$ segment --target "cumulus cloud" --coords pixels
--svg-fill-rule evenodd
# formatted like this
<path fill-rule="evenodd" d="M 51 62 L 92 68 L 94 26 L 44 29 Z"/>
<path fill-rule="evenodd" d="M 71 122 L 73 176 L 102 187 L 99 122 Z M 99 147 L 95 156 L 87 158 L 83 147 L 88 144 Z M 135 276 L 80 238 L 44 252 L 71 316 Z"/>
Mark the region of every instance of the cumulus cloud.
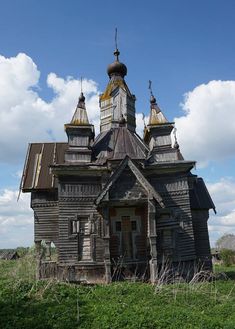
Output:
<path fill-rule="evenodd" d="M 143 119 L 143 114 L 141 113 L 136 113 L 136 130 L 137 134 L 141 137 L 143 137 L 144 125 L 145 122 L 147 124 L 149 120 L 149 117 L 147 116 L 146 115 Z"/>
<path fill-rule="evenodd" d="M 198 160 L 199 166 L 204 167 L 208 165 L 211 160 L 218 161 L 230 157 L 235 154 L 235 145 L 234 141 L 235 137 L 235 81 L 211 81 L 207 84 L 198 85 L 193 91 L 186 93 L 182 107 L 185 115 L 174 119 L 178 130 L 178 138 L 182 152 L 186 159 Z"/>
<path fill-rule="evenodd" d="M 80 80 L 70 77 L 64 79 L 58 76 L 54 73 L 50 73 L 47 78 L 47 86 L 53 90 L 54 96 L 50 102 L 43 100 L 38 93 L 40 73 L 36 65 L 30 57 L 25 54 L 21 53 L 15 57 L 7 58 L 0 56 L 0 150 L 0 162 L 13 162 L 22 161 L 27 147 L 27 143 L 35 141 L 49 141 L 53 140 L 62 141 L 66 140 L 63 124 L 69 122 L 75 109 L 80 90 Z M 96 125 L 96 130 L 98 130 L 99 113 L 98 106 L 98 85 L 92 80 L 84 79 L 83 84 L 83 91 L 86 97 L 86 101 L 90 122 Z"/>
<path fill-rule="evenodd" d="M 30 207 L 30 197 L 27 193 L 22 195 L 18 203 L 17 201 L 18 191 L 6 189 L 1 191 L 0 192 L 0 248 L 5 248 L 21 246 L 28 246 L 32 245 L 33 241 L 33 213 Z"/>
<path fill-rule="evenodd" d="M 213 200 L 216 206 L 217 211 L 217 215 L 211 214 L 209 221 L 209 228 L 212 245 L 215 245 L 216 240 L 220 237 L 225 233 L 235 232 L 235 180 L 231 178 L 221 178 L 218 182 L 211 184 L 207 184 L 208 189 Z"/>

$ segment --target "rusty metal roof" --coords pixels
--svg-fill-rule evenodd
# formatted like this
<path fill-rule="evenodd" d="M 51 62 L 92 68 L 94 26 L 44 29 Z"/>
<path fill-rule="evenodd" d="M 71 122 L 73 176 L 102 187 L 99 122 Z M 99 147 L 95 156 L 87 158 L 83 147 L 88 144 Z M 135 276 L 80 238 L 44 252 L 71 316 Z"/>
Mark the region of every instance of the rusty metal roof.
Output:
<path fill-rule="evenodd" d="M 23 192 L 30 191 L 34 189 L 40 190 L 41 189 L 49 189 L 56 188 L 57 184 L 56 180 L 50 171 L 50 165 L 55 164 L 60 164 L 64 163 L 64 154 L 68 144 L 66 143 L 30 143 L 28 149 L 23 173 L 21 183 L 21 188 Z"/>
<path fill-rule="evenodd" d="M 94 157 L 97 164 L 102 164 L 109 160 L 120 160 L 125 158 L 125 156 L 129 156 L 132 159 L 146 159 L 147 155 L 149 151 L 148 147 L 145 145 L 141 139 L 136 133 L 132 132 L 125 127 L 121 127 L 117 128 L 113 128 L 98 135 L 92 147 Z"/>
<path fill-rule="evenodd" d="M 24 192 L 28 192 L 32 190 L 45 190 L 52 189 L 57 187 L 57 179 L 51 174 L 50 167 L 51 165 L 60 164 L 64 164 L 64 155 L 68 145 L 67 143 L 31 143 L 29 145 L 22 177 L 20 189 Z M 148 153 L 148 149 L 137 134 L 130 131 L 125 127 L 119 127 L 98 135 L 92 147 L 93 155 L 93 163 L 100 165 L 104 164 L 108 160 L 123 160 L 127 154 L 131 159 L 145 159 Z"/>

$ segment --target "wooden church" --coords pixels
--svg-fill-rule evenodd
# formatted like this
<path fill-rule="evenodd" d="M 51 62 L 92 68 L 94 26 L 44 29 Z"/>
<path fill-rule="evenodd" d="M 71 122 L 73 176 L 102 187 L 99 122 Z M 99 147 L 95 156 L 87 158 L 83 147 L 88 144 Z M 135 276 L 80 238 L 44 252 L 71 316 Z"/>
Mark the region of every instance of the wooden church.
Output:
<path fill-rule="evenodd" d="M 37 253 L 38 267 L 37 274 L 39 279 L 52 277 L 73 282 L 101 283 L 134 278 L 148 280 L 153 283 L 157 282 L 163 270 L 172 277 L 186 280 L 201 269 L 211 270 L 211 257 L 207 223 L 210 209 L 216 210 L 203 180 L 190 172 L 195 165 L 195 161 L 185 161 L 181 153 L 176 138 L 173 147 L 171 137 L 174 123 L 168 122 L 158 105 L 151 91 L 149 123 L 145 126 L 143 140 L 136 132 L 135 97 L 130 91 L 124 79 L 127 73 L 127 67 L 119 61 L 119 52 L 117 48 L 114 53 L 115 61 L 109 65 L 107 71 L 109 78 L 106 90 L 99 98 L 100 114 L 100 133 L 96 136 L 87 114 L 84 96 L 82 92 L 70 123 L 65 124 L 65 130 L 68 137 L 68 143 L 30 143 L 28 149 L 21 184 L 22 192 L 31 192 L 31 206 L 34 212 L 34 237 Z M 51 243 L 57 248 L 58 260 L 51 260 Z M 46 251 L 44 256 L 42 252 L 42 243 Z"/>

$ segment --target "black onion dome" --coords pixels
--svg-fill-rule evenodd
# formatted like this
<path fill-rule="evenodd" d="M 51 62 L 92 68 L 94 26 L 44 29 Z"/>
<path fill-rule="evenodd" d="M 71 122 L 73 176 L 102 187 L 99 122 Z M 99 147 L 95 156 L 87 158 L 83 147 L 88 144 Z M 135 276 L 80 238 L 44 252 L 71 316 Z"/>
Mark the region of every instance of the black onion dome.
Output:
<path fill-rule="evenodd" d="M 126 65 L 118 61 L 116 61 L 112 63 L 108 66 L 107 71 L 107 72 L 110 78 L 113 75 L 120 75 L 122 78 L 127 75 L 127 69 Z"/>
<path fill-rule="evenodd" d="M 116 61 L 115 61 L 108 66 L 107 71 L 107 72 L 110 78 L 113 75 L 120 75 L 123 79 L 127 74 L 127 69 L 126 65 L 120 62 L 119 61 L 118 57 L 120 53 L 118 50 L 117 48 L 114 53 L 114 54 L 116 57 Z"/>
<path fill-rule="evenodd" d="M 79 97 L 79 102 L 85 102 L 85 97 L 82 91 Z"/>
<path fill-rule="evenodd" d="M 156 104 L 156 99 L 152 94 L 150 98 L 150 103 L 152 104 Z"/>

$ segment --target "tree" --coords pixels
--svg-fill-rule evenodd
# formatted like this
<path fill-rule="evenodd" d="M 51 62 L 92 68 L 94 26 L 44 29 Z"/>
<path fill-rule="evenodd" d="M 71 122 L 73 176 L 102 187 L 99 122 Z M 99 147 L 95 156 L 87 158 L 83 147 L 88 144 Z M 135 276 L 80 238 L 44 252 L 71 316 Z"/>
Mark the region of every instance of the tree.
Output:
<path fill-rule="evenodd" d="M 224 265 L 227 266 L 232 266 L 230 265 L 234 264 L 235 260 L 235 251 L 234 251 L 230 249 L 221 249 L 220 252 L 220 256 L 222 260 Z"/>
<path fill-rule="evenodd" d="M 216 242 L 216 247 L 218 250 L 227 249 L 235 251 L 235 235 L 233 234 L 224 234 L 223 236 L 219 238 Z"/>

